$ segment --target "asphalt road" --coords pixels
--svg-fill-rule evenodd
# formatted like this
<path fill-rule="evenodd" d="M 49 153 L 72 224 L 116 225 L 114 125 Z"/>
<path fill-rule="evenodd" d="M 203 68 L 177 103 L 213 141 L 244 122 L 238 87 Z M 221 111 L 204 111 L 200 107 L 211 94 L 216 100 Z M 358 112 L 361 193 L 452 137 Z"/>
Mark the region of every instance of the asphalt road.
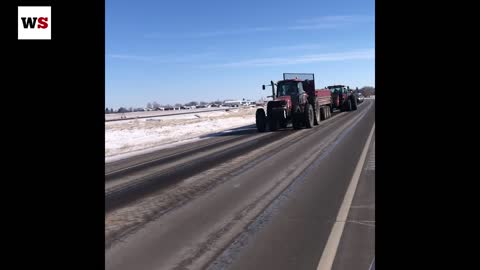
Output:
<path fill-rule="evenodd" d="M 106 166 L 106 188 L 106 204 L 114 205 L 106 210 L 106 269 L 317 269 L 323 253 L 333 254 L 333 269 L 370 269 L 374 256 L 374 140 L 366 144 L 375 122 L 375 101 L 366 100 L 357 111 L 337 114 L 313 129 L 287 130 L 260 134 L 249 129 L 227 136 L 214 137 L 194 145 L 187 145 L 171 150 L 122 161 Z M 338 215 L 357 167 L 361 169 L 348 213 L 339 243 L 332 248 L 329 240 Z M 359 162 L 365 150 L 365 163 Z"/>

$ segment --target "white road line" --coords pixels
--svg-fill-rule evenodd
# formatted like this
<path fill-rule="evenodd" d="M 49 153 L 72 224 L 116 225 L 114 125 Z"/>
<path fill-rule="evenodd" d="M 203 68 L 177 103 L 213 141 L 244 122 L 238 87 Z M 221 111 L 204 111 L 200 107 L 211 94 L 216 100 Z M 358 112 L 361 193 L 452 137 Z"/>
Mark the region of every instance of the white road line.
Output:
<path fill-rule="evenodd" d="M 375 257 L 374 257 L 370 265 L 369 270 L 374 270 L 375 268 L 374 264 L 375 260 Z"/>
<path fill-rule="evenodd" d="M 336 222 L 335 222 L 324 249 L 318 265 L 316 270 L 331 270 L 336 254 L 341 238 L 348 215 L 358 183 L 366 158 L 368 150 L 374 131 L 375 127 L 375 123 L 374 123 L 361 155 L 356 167 L 352 178 L 339 211 Z"/>
<path fill-rule="evenodd" d="M 375 142 L 374 140 L 372 147 L 371 152 L 369 156 L 366 170 L 375 170 Z"/>

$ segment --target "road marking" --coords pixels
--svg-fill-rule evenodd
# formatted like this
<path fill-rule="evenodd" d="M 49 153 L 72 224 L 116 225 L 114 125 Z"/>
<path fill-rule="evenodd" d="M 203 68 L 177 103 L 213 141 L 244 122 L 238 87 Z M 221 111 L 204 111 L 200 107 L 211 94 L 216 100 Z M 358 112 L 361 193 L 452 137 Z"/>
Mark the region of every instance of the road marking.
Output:
<path fill-rule="evenodd" d="M 356 224 L 363 225 L 371 227 L 375 227 L 375 221 L 370 221 L 368 220 L 364 221 L 348 220 L 345 222 Z"/>
<path fill-rule="evenodd" d="M 375 123 L 374 123 L 368 138 L 364 147 L 350 183 L 341 206 L 335 222 L 324 249 L 318 265 L 316 270 L 330 270 L 332 267 L 345 225 L 357 186 L 366 158 L 370 143 L 371 142 L 375 127 Z"/>
<path fill-rule="evenodd" d="M 373 209 L 375 208 L 375 204 L 371 204 L 367 205 L 353 205 L 349 208 L 351 209 L 355 209 L 353 208 L 360 209 Z"/>
<path fill-rule="evenodd" d="M 375 257 L 374 257 L 371 264 L 369 268 L 369 270 L 375 270 Z"/>
<path fill-rule="evenodd" d="M 372 147 L 371 152 L 369 156 L 367 165 L 366 170 L 375 170 L 375 142 L 374 140 Z"/>

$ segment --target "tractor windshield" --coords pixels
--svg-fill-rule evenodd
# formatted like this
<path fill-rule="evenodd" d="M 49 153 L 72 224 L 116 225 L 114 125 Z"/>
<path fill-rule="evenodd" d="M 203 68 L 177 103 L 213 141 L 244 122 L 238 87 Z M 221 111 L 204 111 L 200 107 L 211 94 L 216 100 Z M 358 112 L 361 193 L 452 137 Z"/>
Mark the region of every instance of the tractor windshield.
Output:
<path fill-rule="evenodd" d="M 283 96 L 287 96 L 294 95 L 298 94 L 298 82 L 292 81 L 282 81 L 277 84 L 277 97 Z"/>
<path fill-rule="evenodd" d="M 330 86 L 328 87 L 331 92 L 335 94 L 340 93 L 341 93 L 343 88 L 338 86 Z"/>

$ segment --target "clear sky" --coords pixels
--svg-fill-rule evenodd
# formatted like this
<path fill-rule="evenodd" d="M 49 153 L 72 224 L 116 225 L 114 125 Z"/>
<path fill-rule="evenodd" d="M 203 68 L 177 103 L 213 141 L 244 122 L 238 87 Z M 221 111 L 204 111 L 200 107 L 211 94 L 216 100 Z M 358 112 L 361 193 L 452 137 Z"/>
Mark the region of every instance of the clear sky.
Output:
<path fill-rule="evenodd" d="M 344 84 L 352 87 L 375 86 L 375 17 L 373 0 L 305 1 L 261 0 L 216 1 L 210 0 L 186 1 L 182 0 L 168 1 L 142 0 L 106 0 L 106 107 L 145 107 L 148 102 L 155 101 L 163 105 L 196 101 L 208 101 L 243 98 L 255 100 L 270 94 L 268 90 L 262 91 L 261 85 L 281 79 L 283 72 L 315 73 L 317 88 L 333 84 Z"/>

